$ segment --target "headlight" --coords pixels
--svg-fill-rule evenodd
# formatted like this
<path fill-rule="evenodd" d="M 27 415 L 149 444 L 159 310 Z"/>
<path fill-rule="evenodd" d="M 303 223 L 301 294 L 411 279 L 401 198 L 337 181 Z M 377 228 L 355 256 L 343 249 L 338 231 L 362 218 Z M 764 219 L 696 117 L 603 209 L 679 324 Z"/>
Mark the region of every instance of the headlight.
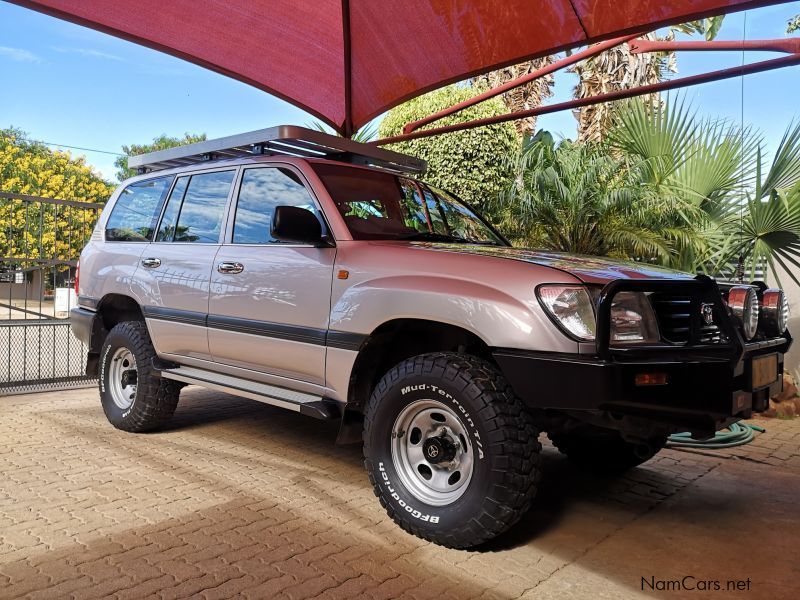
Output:
<path fill-rule="evenodd" d="M 620 292 L 614 296 L 611 311 L 611 342 L 633 342 L 656 343 L 660 341 L 660 336 L 656 317 L 650 301 L 646 294 L 633 292 Z"/>
<path fill-rule="evenodd" d="M 783 334 L 787 328 L 789 316 L 789 307 L 788 300 L 785 293 L 781 289 L 771 288 L 764 291 L 762 298 L 761 315 L 761 321 L 760 326 L 763 332 L 769 336 L 775 336 Z"/>
<path fill-rule="evenodd" d="M 585 341 L 591 341 L 595 339 L 595 333 L 596 323 L 593 305 L 587 290 L 583 286 L 543 285 L 537 288 L 536 292 L 541 304 L 556 323 L 570 336 Z"/>
<path fill-rule="evenodd" d="M 750 340 L 754 338 L 757 332 L 759 316 L 759 304 L 756 292 L 753 287 L 745 286 L 735 286 L 729 290 L 728 305 L 732 315 L 742 329 L 745 339 Z"/>

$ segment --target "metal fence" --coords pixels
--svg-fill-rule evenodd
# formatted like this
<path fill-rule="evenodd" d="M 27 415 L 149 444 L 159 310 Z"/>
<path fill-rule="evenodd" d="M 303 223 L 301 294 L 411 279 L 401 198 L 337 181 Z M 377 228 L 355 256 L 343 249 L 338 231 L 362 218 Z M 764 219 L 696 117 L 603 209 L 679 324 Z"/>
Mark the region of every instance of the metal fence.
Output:
<path fill-rule="evenodd" d="M 88 240 L 102 208 L 101 204 L 45 198 L 21 194 L 0 192 L 0 395 L 84 385 L 92 381 L 84 375 L 87 348 L 70 333 L 69 310 L 76 305 L 74 283 L 77 260 L 81 250 Z"/>

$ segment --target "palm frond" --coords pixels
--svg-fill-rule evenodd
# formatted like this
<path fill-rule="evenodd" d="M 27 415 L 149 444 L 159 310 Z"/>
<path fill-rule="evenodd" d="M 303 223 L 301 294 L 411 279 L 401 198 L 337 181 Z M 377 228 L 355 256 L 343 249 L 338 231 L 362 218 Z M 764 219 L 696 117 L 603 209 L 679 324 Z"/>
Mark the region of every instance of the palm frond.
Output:
<path fill-rule="evenodd" d="M 364 143 L 376 139 L 378 132 L 378 127 L 377 122 L 373 121 L 365 125 L 350 137 L 354 141 Z M 315 119 L 314 121 L 308 122 L 306 127 L 332 135 L 342 136 L 340 134 L 324 123 Z"/>
<path fill-rule="evenodd" d="M 763 182 L 760 183 L 760 196 L 763 197 L 771 194 L 776 190 L 781 190 L 791 188 L 800 182 L 800 121 L 795 124 L 790 125 L 782 138 L 777 150 L 772 164 Z"/>
<path fill-rule="evenodd" d="M 747 274 L 752 278 L 760 265 L 767 264 L 773 274 L 778 278 L 778 272 L 775 268 L 775 262 L 782 266 L 787 262 L 800 268 L 797 258 L 800 254 L 800 184 L 783 194 L 774 190 L 770 196 L 764 199 L 752 197 L 748 200 L 743 214 L 738 218 L 733 213 L 727 221 L 727 230 L 731 237 L 717 249 L 715 256 L 718 267 L 731 262 L 742 256 L 746 257 Z M 788 276 L 800 286 L 800 279 L 792 270 L 787 269 Z"/>

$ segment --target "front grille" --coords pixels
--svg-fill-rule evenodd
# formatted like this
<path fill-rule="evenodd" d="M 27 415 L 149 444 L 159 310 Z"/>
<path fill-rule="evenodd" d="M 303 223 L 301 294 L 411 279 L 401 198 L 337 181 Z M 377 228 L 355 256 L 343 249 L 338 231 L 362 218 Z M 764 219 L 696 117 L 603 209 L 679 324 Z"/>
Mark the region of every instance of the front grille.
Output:
<path fill-rule="evenodd" d="M 687 344 L 691 338 L 692 327 L 699 327 L 698 339 L 700 344 L 717 344 L 723 341 L 720 329 L 717 324 L 719 317 L 714 310 L 714 324 L 707 325 L 699 318 L 701 311 L 701 303 L 688 296 L 671 295 L 660 293 L 655 293 L 649 296 L 657 317 L 661 336 L 664 341 L 676 344 Z"/>

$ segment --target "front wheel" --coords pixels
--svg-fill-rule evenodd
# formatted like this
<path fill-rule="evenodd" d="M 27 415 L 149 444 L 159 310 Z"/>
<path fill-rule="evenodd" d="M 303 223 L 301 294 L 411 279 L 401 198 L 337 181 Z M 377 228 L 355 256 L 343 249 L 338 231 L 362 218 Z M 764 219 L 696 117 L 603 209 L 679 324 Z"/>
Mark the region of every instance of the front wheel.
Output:
<path fill-rule="evenodd" d="M 364 439 L 365 465 L 376 494 L 392 519 L 408 532 L 441 545 L 456 548 L 475 546 L 500 534 L 518 521 L 528 508 L 535 494 L 539 473 L 539 451 L 538 433 L 527 411 L 500 373 L 490 364 L 477 358 L 453 353 L 437 353 L 417 356 L 395 366 L 378 382 L 366 409 Z"/>

